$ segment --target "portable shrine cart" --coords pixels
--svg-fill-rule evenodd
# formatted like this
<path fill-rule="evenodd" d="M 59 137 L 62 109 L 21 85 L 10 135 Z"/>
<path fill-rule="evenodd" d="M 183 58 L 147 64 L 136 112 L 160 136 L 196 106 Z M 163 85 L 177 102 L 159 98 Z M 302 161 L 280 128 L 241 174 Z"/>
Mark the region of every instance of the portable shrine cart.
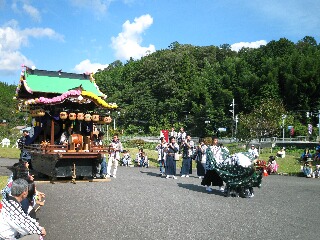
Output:
<path fill-rule="evenodd" d="M 63 177 L 70 177 L 73 179 L 80 177 L 92 178 L 96 172 L 96 167 L 101 161 L 103 156 L 109 148 L 94 146 L 94 132 L 96 127 L 103 124 L 108 124 L 111 122 L 110 111 L 117 109 L 116 103 L 107 103 L 104 99 L 107 97 L 101 92 L 96 84 L 92 74 L 88 73 L 84 74 L 79 74 L 67 73 L 60 71 L 49 71 L 26 68 L 22 71 L 19 84 L 16 91 L 16 96 L 18 103 L 19 110 L 24 111 L 29 115 L 32 126 L 30 133 L 30 137 L 26 141 L 25 149 L 30 152 L 32 166 L 35 171 L 48 176 L 52 179 Z M 66 134 L 67 138 L 62 144 L 61 139 L 62 134 Z"/>

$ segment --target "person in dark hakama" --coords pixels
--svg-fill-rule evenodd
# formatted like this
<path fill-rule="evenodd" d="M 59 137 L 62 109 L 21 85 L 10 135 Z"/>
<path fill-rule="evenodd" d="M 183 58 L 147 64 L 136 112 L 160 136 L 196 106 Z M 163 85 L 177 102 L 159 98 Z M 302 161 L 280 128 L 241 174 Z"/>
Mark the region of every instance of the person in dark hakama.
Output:
<path fill-rule="evenodd" d="M 166 152 L 166 176 L 167 180 L 171 175 L 173 179 L 177 179 L 176 174 L 176 169 L 175 152 L 176 154 L 179 150 L 179 147 L 177 143 L 176 144 L 176 140 L 172 135 L 169 139 L 169 143 L 166 148 L 165 150 Z"/>
<path fill-rule="evenodd" d="M 202 138 L 200 138 L 199 143 L 200 143 L 198 147 L 197 145 L 196 152 L 196 159 L 195 157 L 197 168 L 197 176 L 201 179 L 203 179 L 205 175 L 206 159 L 206 151 L 207 147 L 204 142 Z"/>
<path fill-rule="evenodd" d="M 212 167 L 211 160 L 207 156 L 206 161 L 206 173 L 201 183 L 201 185 L 206 186 L 206 190 L 210 192 L 212 191 L 211 187 L 209 186 L 219 186 L 219 190 L 223 192 L 224 191 L 223 182 L 223 181 L 217 172 Z M 221 148 L 218 144 L 218 139 L 215 135 L 212 138 L 212 146 L 210 146 L 207 150 L 207 151 L 211 151 L 213 156 L 215 159 L 217 163 L 223 161 L 222 155 Z"/>

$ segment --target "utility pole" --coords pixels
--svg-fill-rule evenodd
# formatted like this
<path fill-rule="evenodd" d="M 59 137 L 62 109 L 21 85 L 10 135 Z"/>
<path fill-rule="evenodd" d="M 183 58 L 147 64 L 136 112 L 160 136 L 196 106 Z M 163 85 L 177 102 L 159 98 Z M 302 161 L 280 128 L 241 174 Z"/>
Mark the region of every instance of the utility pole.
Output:
<path fill-rule="evenodd" d="M 235 102 L 233 98 L 232 103 L 230 106 L 232 106 L 232 110 L 228 110 L 231 112 L 232 112 L 232 128 L 231 126 L 232 134 L 232 140 L 234 137 L 234 128 L 235 114 Z"/>
<path fill-rule="evenodd" d="M 318 110 L 318 138 L 320 142 L 320 110 Z"/>
<path fill-rule="evenodd" d="M 283 114 L 282 117 L 282 123 L 283 137 L 283 141 L 284 143 L 285 130 L 284 123 L 285 119 L 287 116 Z"/>
<path fill-rule="evenodd" d="M 235 138 L 237 138 L 237 127 L 238 119 L 238 115 L 236 115 L 235 118 Z"/>

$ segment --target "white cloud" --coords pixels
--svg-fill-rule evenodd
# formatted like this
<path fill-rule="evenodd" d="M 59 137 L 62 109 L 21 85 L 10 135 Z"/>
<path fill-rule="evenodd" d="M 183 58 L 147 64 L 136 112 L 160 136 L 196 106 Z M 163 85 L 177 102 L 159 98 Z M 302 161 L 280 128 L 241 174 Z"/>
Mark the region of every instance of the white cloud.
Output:
<path fill-rule="evenodd" d="M 39 11 L 34 7 L 28 4 L 24 4 L 23 6 L 23 10 L 36 21 L 40 22 L 41 21 L 41 17 Z"/>
<path fill-rule="evenodd" d="M 11 9 L 15 12 L 19 13 L 23 12 L 27 14 L 29 16 L 34 20 L 38 22 L 42 21 L 41 20 L 41 16 L 40 13 L 38 9 L 31 5 L 30 5 L 28 0 L 14 0 L 11 5 Z"/>
<path fill-rule="evenodd" d="M 93 73 L 97 72 L 98 69 L 104 70 L 103 69 L 108 67 L 108 64 L 102 65 L 104 64 L 96 63 L 91 63 L 89 59 L 85 59 L 87 60 L 84 60 L 74 67 L 76 68 L 72 69 L 78 73 L 84 73 L 88 72 Z"/>
<path fill-rule="evenodd" d="M 112 43 L 112 47 L 115 51 L 115 57 L 121 60 L 126 60 L 131 58 L 138 59 L 145 55 L 149 53 L 155 52 L 155 46 L 151 44 L 147 47 L 141 47 L 142 39 L 141 34 L 152 25 L 153 19 L 148 13 L 147 15 L 143 15 L 138 18 L 135 18 L 133 23 L 130 23 L 128 19 L 123 25 L 122 33 L 119 33 L 117 37 L 112 37 L 111 39 Z"/>
<path fill-rule="evenodd" d="M 93 9 L 94 14 L 95 13 L 99 13 L 101 14 L 106 13 L 110 4 L 113 0 L 71 0 L 71 2 L 75 7 L 82 8 Z"/>
<path fill-rule="evenodd" d="M 266 45 L 267 43 L 267 41 L 263 40 L 258 40 L 260 41 L 252 42 L 242 42 L 236 43 L 231 45 L 231 49 L 234 51 L 239 51 L 242 47 L 249 48 L 258 48 L 262 45 Z"/>
<path fill-rule="evenodd" d="M 35 64 L 29 59 L 21 53 L 21 48 L 28 45 L 29 37 L 39 38 L 46 37 L 58 39 L 62 41 L 64 37 L 49 28 L 34 28 L 19 30 L 17 21 L 13 20 L 6 23 L 4 26 L 0 27 L 0 75 L 15 75 L 16 71 L 20 69 L 21 64 L 26 64 L 24 65 L 31 66 Z"/>
<path fill-rule="evenodd" d="M 47 37 L 52 39 L 56 39 L 62 41 L 64 41 L 64 39 L 63 35 L 57 33 L 53 30 L 50 28 L 27 28 L 23 30 L 22 29 L 22 34 L 28 37 L 29 36 L 36 38 Z"/>

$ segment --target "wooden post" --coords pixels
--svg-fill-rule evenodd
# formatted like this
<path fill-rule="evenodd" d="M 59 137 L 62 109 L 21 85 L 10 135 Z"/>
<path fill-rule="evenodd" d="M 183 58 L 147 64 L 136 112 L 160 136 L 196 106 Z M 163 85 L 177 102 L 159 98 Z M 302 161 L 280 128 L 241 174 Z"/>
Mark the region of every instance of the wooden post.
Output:
<path fill-rule="evenodd" d="M 51 123 L 51 135 L 50 144 L 53 145 L 54 145 L 54 121 L 52 118 Z"/>

